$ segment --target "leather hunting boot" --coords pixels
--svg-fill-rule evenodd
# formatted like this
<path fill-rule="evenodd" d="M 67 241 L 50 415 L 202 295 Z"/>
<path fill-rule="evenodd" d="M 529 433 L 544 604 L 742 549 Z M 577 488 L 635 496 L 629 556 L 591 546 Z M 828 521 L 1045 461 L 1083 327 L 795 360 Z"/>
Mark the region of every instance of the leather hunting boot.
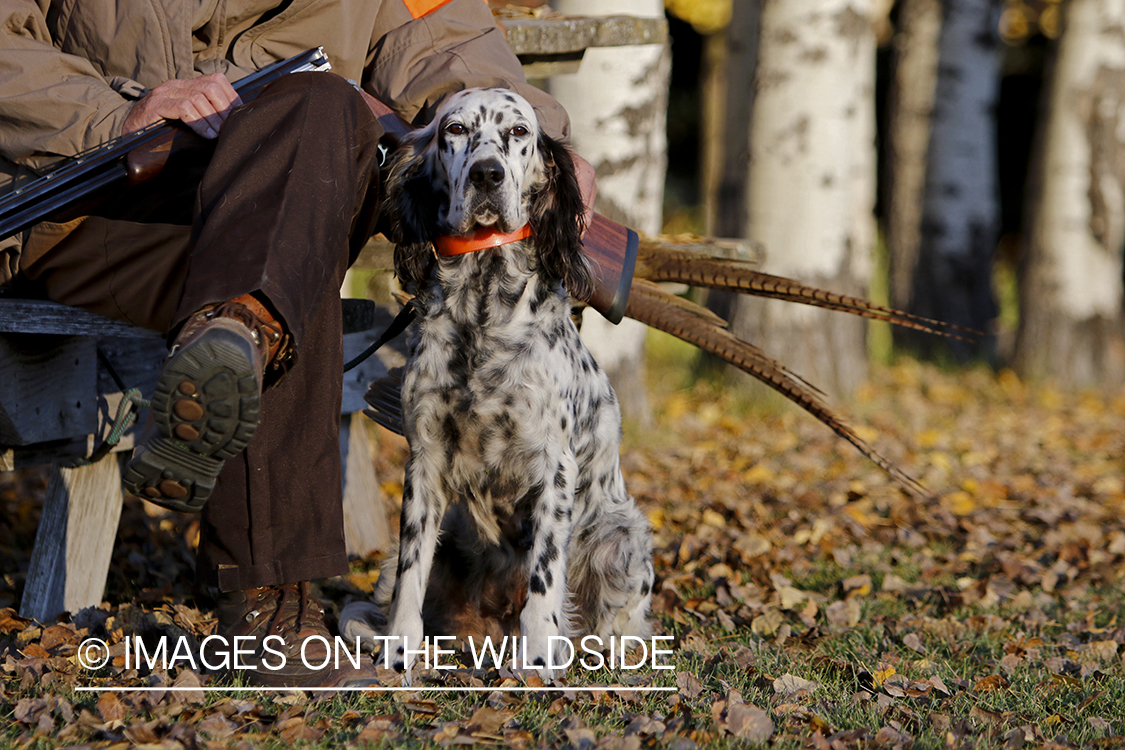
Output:
<path fill-rule="evenodd" d="M 334 640 L 325 625 L 322 604 L 310 594 L 309 583 L 301 582 L 220 594 L 217 610 L 218 632 L 228 652 L 233 653 L 237 637 L 241 655 L 231 670 L 247 685 L 261 687 L 362 687 L 379 685 L 374 664 L 368 654 L 360 654 L 360 667 L 356 667 L 351 660 L 356 657 L 355 644 L 348 648 L 349 656 L 340 651 L 338 659 L 334 649 Z M 216 660 L 204 653 L 206 660 L 213 664 Z"/>
<path fill-rule="evenodd" d="M 234 300 L 202 309 L 188 319 L 175 340 L 157 382 L 150 410 L 150 423 L 124 473 L 125 490 L 162 506 L 182 512 L 199 512 L 210 495 L 225 461 L 245 449 L 257 430 L 265 367 L 287 357 L 288 336 L 264 305 L 248 294 Z"/>

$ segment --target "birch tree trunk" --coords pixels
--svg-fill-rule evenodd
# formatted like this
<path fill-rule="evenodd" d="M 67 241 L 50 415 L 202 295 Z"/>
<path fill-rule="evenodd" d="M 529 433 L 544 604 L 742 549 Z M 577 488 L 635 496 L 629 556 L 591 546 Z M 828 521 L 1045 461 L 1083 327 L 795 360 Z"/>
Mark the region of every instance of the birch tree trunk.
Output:
<path fill-rule="evenodd" d="M 894 38 L 894 72 L 889 99 L 887 194 L 886 236 L 890 260 L 890 300 L 892 306 L 905 310 L 912 304 L 913 278 L 919 252 L 926 168 L 937 77 L 942 10 L 941 0 L 900 0 L 898 31 Z"/>
<path fill-rule="evenodd" d="M 595 167 L 598 183 L 597 210 L 610 218 L 645 233 L 660 233 L 662 226 L 663 187 L 666 169 L 666 136 L 665 127 L 670 69 L 670 52 L 665 44 L 614 48 L 592 48 L 587 50 L 578 73 L 551 79 L 550 92 L 566 108 L 571 119 L 573 148 Z M 599 363 L 610 376 L 626 417 L 646 424 L 650 419 L 644 365 L 645 325 L 627 318 L 614 327 L 593 310 L 587 310 L 582 323 L 582 337 Z M 644 17 L 663 17 L 663 0 L 557 0 L 553 5 L 559 12 L 570 15 L 602 15 L 625 14 Z"/>
<path fill-rule="evenodd" d="M 1125 241 L 1125 0 L 1070 0 L 1064 11 L 1064 27 L 1057 50 L 1037 165 L 1030 193 L 1030 227 L 1021 292 L 1021 313 L 1013 364 L 1023 377 L 1049 377 L 1071 386 L 1119 385 L 1125 377 L 1125 347 L 1122 343 L 1122 248 Z"/>
<path fill-rule="evenodd" d="M 939 66 L 927 162 L 920 244 L 909 309 L 916 314 L 988 332 L 997 313 L 992 291 L 992 264 L 999 227 L 999 198 L 995 111 L 998 101 L 1001 69 L 998 32 L 999 0 L 945 0 L 939 45 Z M 979 342 L 938 341 L 931 337 L 915 338 L 926 352 L 947 344 L 960 362 L 982 355 L 990 359 L 994 351 L 992 335 L 985 335 Z"/>
<path fill-rule="evenodd" d="M 867 294 L 874 234 L 875 163 L 874 118 L 875 37 L 869 15 L 871 0 L 765 0 L 762 5 L 757 90 L 751 124 L 746 236 L 764 244 L 766 256 L 764 270 L 844 293 Z M 731 326 L 743 338 L 758 344 L 821 389 L 840 396 L 849 393 L 866 375 L 865 327 L 860 319 L 801 306 L 761 300 L 738 299 Z"/>

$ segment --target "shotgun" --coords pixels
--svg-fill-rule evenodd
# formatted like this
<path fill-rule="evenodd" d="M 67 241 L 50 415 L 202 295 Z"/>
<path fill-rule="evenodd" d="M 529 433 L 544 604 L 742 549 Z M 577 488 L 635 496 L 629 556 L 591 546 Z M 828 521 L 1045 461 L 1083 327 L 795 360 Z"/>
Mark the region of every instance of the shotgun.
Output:
<path fill-rule="evenodd" d="M 176 154 L 208 147 L 208 142 L 177 121 L 163 121 L 107 142 L 66 160 L 60 166 L 0 197 L 0 240 L 17 234 L 42 221 L 67 219 L 91 213 L 106 188 L 123 184 L 137 185 L 156 177 Z M 595 215 L 584 237 L 583 250 L 593 272 L 593 291 L 589 299 L 583 300 L 613 323 L 619 323 L 625 312 L 639 248 L 639 238 L 635 232 L 600 215 Z M 322 49 L 316 48 L 269 66 L 232 84 L 244 102 L 251 101 L 270 83 L 289 73 L 305 71 L 328 71 L 331 67 Z M 412 127 L 387 106 L 360 89 L 361 95 L 386 133 L 380 144 L 382 167 L 399 141 Z"/>

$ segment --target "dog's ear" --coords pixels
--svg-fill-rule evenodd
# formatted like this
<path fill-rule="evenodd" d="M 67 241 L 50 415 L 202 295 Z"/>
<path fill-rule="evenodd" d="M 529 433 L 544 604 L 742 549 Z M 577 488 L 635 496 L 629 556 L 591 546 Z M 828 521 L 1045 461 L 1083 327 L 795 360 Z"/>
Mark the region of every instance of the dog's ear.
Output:
<path fill-rule="evenodd" d="M 538 249 L 543 270 L 548 277 L 561 279 L 573 298 L 588 299 L 592 284 L 591 273 L 581 249 L 581 238 L 584 228 L 585 206 L 583 202 L 571 154 L 563 144 L 541 133 L 538 146 L 543 165 L 544 180 L 531 196 L 530 220 L 532 235 Z"/>
<path fill-rule="evenodd" d="M 443 198 L 434 187 L 432 165 L 435 127 L 429 126 L 405 135 L 396 153 L 386 184 L 387 193 L 383 210 L 390 213 L 390 239 L 395 245 L 394 260 L 395 272 L 404 288 L 410 289 L 425 278 L 433 259 L 431 244 L 438 233 L 438 212 Z"/>

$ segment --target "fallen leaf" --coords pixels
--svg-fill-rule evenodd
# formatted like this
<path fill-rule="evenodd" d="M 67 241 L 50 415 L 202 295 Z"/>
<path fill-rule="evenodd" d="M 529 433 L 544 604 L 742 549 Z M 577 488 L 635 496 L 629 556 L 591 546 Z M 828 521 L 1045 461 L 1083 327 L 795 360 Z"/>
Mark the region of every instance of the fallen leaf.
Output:
<path fill-rule="evenodd" d="M 834 602 L 826 608 L 825 613 L 829 623 L 839 626 L 854 627 L 859 623 L 862 612 L 860 602 L 856 599 L 848 599 L 846 600 Z"/>
<path fill-rule="evenodd" d="M 776 727 L 767 712 L 750 704 L 740 702 L 728 706 L 726 714 L 726 728 L 734 736 L 751 742 L 764 743 L 772 737 Z"/>
<path fill-rule="evenodd" d="M 913 739 L 910 735 L 903 733 L 888 726 L 884 726 L 877 731 L 873 739 L 874 743 L 880 747 L 884 747 L 903 746 L 912 744 Z"/>
<path fill-rule="evenodd" d="M 115 721 L 119 721 L 125 717 L 126 708 L 115 692 L 105 692 L 100 695 L 97 701 L 97 711 L 103 722 L 109 723 Z"/>
<path fill-rule="evenodd" d="M 1108 662 L 1112 660 L 1116 657 L 1119 644 L 1111 640 L 1103 640 L 1101 641 L 1094 641 L 1085 645 L 1082 650 L 1087 657 L 1100 662 Z"/>
<path fill-rule="evenodd" d="M 977 706 L 973 706 L 969 713 L 969 717 L 978 721 L 992 725 L 998 725 L 1004 722 L 1001 714 Z"/>
<path fill-rule="evenodd" d="M 202 684 L 198 675 L 193 670 L 183 668 L 173 683 L 173 687 L 182 689 L 172 692 L 174 699 L 186 703 L 202 703 L 205 699 L 205 693 L 201 690 L 194 690 L 190 688 L 201 688 Z"/>
<path fill-rule="evenodd" d="M 798 691 L 803 690 L 812 693 L 819 687 L 819 683 L 802 678 L 796 675 L 787 673 L 774 680 L 773 687 L 775 693 L 784 696 L 788 696 Z"/>
<path fill-rule="evenodd" d="M 36 723 L 39 717 L 47 708 L 47 701 L 42 698 L 22 698 L 17 703 L 14 712 L 14 718 L 19 722 L 29 726 Z"/>
<path fill-rule="evenodd" d="M 894 667 L 890 665 L 880 664 L 873 674 L 873 679 L 875 687 L 880 687 L 887 679 L 896 674 L 896 671 Z"/>
<path fill-rule="evenodd" d="M 691 700 L 697 699 L 703 690 L 703 686 L 696 676 L 690 672 L 684 671 L 676 672 L 676 683 L 679 694 Z"/>
<path fill-rule="evenodd" d="M 908 648 L 918 653 L 923 654 L 925 653 L 925 648 L 920 637 L 914 632 L 906 634 L 903 638 L 903 644 Z"/>
<path fill-rule="evenodd" d="M 276 728 L 281 739 L 286 742 L 309 741 L 314 741 L 319 739 L 324 734 L 323 730 L 307 725 L 303 717 L 294 717 L 278 724 Z"/>
<path fill-rule="evenodd" d="M 777 589 L 779 600 L 779 605 L 782 610 L 788 610 L 793 609 L 798 605 L 805 601 L 808 597 L 807 593 L 799 590 L 791 586 L 783 586 Z"/>
<path fill-rule="evenodd" d="M 489 734 L 497 734 L 506 722 L 514 716 L 514 711 L 499 711 L 487 705 L 477 709 L 470 718 L 466 727 L 471 732 L 477 731 Z"/>
<path fill-rule="evenodd" d="M 980 693 L 1001 690 L 1008 687 L 1009 683 L 1007 679 L 1001 675 L 997 674 L 992 674 L 978 680 L 973 687 L 973 691 Z"/>

